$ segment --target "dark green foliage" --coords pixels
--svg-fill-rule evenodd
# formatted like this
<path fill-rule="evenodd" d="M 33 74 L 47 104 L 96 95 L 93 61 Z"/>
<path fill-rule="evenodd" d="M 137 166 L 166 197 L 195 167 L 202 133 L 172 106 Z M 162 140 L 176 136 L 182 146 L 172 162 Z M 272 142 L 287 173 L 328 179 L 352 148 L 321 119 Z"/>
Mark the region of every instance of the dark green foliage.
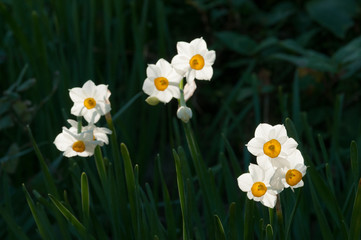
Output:
<path fill-rule="evenodd" d="M 0 239 L 181 239 L 360 239 L 361 192 L 360 188 L 361 166 L 358 154 L 361 149 L 361 17 L 361 4 L 356 1 L 319 0 L 303 1 L 198 0 L 184 1 L 154 0 L 107 0 L 103 1 L 57 0 L 0 0 L 0 132 L 2 136 L 0 140 Z M 249 163 L 256 162 L 244 145 L 253 137 L 255 127 L 262 122 L 286 125 L 289 135 L 296 139 L 308 167 L 304 188 L 281 192 L 282 209 L 270 215 L 263 205 L 252 201 L 238 188 L 236 178 L 247 170 Z M 210 82 L 198 81 L 196 93 L 187 103 L 194 110 L 191 123 L 182 125 L 176 117 L 177 101 L 152 107 L 143 102 L 147 96 L 142 91 L 147 65 L 163 58 L 170 61 L 175 54 L 177 41 L 188 41 L 203 36 L 209 48 L 217 52 L 213 78 Z M 108 85 L 111 92 L 112 117 L 100 121 L 113 131 L 109 146 L 97 148 L 95 157 L 66 159 L 52 143 L 68 118 L 76 119 L 70 114 L 71 102 L 68 89 L 81 86 L 88 79 Z"/>

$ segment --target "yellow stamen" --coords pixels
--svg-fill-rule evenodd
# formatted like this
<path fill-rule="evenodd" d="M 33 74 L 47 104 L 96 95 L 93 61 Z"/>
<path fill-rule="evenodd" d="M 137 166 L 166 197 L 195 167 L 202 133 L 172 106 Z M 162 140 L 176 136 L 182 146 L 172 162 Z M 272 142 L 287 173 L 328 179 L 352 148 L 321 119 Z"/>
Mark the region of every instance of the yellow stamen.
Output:
<path fill-rule="evenodd" d="M 156 78 L 154 79 L 154 83 L 156 87 L 159 91 L 163 91 L 168 87 L 169 83 L 167 79 L 168 78 L 161 77 Z"/>
<path fill-rule="evenodd" d="M 87 109 L 91 109 L 95 107 L 96 106 L 96 102 L 94 98 L 88 98 L 84 100 L 84 105 Z"/>
<path fill-rule="evenodd" d="M 85 145 L 83 141 L 79 141 L 75 142 L 72 146 L 72 149 L 77 152 L 81 152 L 85 151 Z"/>
<path fill-rule="evenodd" d="M 190 60 L 189 63 L 192 69 L 199 70 L 201 70 L 204 66 L 205 64 L 204 59 L 200 54 L 196 54 L 198 55 L 194 55 Z"/>
<path fill-rule="evenodd" d="M 297 184 L 301 181 L 302 177 L 302 173 L 299 171 L 295 169 L 290 169 L 292 170 L 288 170 L 286 174 L 286 182 L 291 186 L 293 186 Z"/>
<path fill-rule="evenodd" d="M 260 197 L 264 195 L 266 193 L 267 189 L 267 188 L 263 182 L 257 182 L 255 183 L 254 183 L 251 189 L 252 193 L 255 197 Z"/>
<path fill-rule="evenodd" d="M 264 144 L 263 149 L 264 153 L 268 156 L 272 158 L 275 158 L 280 154 L 281 150 L 281 145 L 277 140 L 273 139 Z"/>

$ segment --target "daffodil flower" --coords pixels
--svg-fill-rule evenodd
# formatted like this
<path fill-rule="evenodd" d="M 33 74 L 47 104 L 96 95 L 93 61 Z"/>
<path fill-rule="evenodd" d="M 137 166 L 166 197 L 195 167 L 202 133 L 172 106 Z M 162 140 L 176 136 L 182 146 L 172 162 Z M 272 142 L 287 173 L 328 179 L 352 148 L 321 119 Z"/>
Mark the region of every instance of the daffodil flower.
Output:
<path fill-rule="evenodd" d="M 273 188 L 277 190 L 279 192 L 286 188 L 290 187 L 293 191 L 294 188 L 303 187 L 304 183 L 302 179 L 305 176 L 307 167 L 304 164 L 304 160 L 300 151 L 299 150 L 295 150 L 292 154 L 288 156 L 287 163 L 285 166 L 276 170 L 274 176 L 272 177 L 270 182 Z"/>
<path fill-rule="evenodd" d="M 274 173 L 274 169 L 270 167 L 267 171 L 255 164 L 249 164 L 249 173 L 245 173 L 241 175 L 237 178 L 238 185 L 241 190 L 247 193 L 247 197 L 252 200 L 256 201 L 260 201 L 261 203 L 267 207 L 272 208 L 275 206 L 277 199 L 277 191 L 273 190 L 269 182 Z"/>
<path fill-rule="evenodd" d="M 210 80 L 213 75 L 213 70 L 212 66 L 215 60 L 216 56 L 215 51 L 211 50 L 210 52 L 207 48 L 207 44 L 203 38 L 198 38 L 193 40 L 189 43 L 181 41 L 177 43 L 177 49 L 178 55 L 174 56 L 171 62 L 173 67 L 183 76 L 186 76 L 187 82 L 189 83 L 193 82 L 195 78 L 199 80 Z"/>
<path fill-rule="evenodd" d="M 54 142 L 58 150 L 63 151 L 63 155 L 67 157 L 79 156 L 84 157 L 93 156 L 95 147 L 102 144 L 102 142 L 93 139 L 93 131 L 91 130 L 82 132 L 78 134 L 75 128 L 68 129 L 65 127 L 63 127 L 62 133 L 58 134 Z"/>
<path fill-rule="evenodd" d="M 86 126 L 83 126 L 82 128 L 82 132 L 91 131 L 93 132 L 93 140 L 96 140 L 101 142 L 100 146 L 103 146 L 103 143 L 108 144 L 109 142 L 109 140 L 107 134 L 111 134 L 113 132 L 109 129 L 104 127 L 98 127 L 92 123 L 90 123 Z M 78 122 L 74 120 L 70 119 L 69 118 L 68 122 L 71 126 L 71 128 L 69 129 L 73 130 L 73 129 L 77 130 L 78 124 Z"/>
<path fill-rule="evenodd" d="M 255 137 L 250 140 L 246 145 L 248 150 L 252 154 L 257 157 L 257 162 L 262 168 L 266 169 L 272 167 L 278 168 L 286 165 L 288 156 L 293 153 L 296 149 L 298 145 L 294 139 L 287 136 L 287 132 L 284 126 L 279 124 L 274 126 L 264 123 L 259 124 L 255 131 Z"/>
<path fill-rule="evenodd" d="M 86 120 L 88 122 L 96 123 L 100 118 L 100 116 L 104 115 L 109 112 L 110 112 L 111 108 L 109 100 L 110 94 L 111 94 L 109 90 L 107 85 L 101 84 L 96 86 L 93 81 L 89 80 L 80 88 L 78 87 L 70 89 L 69 92 L 70 97 L 74 103 L 73 107 L 71 109 L 71 113 L 76 116 L 83 116 Z"/>
<path fill-rule="evenodd" d="M 173 98 L 180 99 L 180 93 L 179 84 L 182 78 L 182 76 L 177 73 L 170 64 L 170 63 L 163 59 L 159 59 L 156 64 L 149 64 L 146 71 L 147 77 L 144 82 L 143 87 L 143 91 L 147 94 L 158 99 L 158 100 L 162 102 L 167 103 Z"/>

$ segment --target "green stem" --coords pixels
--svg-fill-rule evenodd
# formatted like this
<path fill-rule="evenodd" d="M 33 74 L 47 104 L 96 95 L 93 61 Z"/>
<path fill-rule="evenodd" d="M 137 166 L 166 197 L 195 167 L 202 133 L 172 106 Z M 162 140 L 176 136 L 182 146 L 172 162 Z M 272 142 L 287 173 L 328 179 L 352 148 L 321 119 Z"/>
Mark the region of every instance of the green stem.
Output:
<path fill-rule="evenodd" d="M 82 116 L 78 116 L 77 118 L 78 124 L 77 129 L 77 133 L 80 134 L 82 130 Z"/>

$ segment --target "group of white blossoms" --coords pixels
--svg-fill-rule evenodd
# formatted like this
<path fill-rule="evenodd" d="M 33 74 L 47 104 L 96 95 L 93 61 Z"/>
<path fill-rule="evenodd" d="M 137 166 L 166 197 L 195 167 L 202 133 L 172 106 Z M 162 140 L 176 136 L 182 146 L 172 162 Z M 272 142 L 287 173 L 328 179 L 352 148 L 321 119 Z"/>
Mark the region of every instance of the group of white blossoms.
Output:
<path fill-rule="evenodd" d="M 189 43 L 181 41 L 177 43 L 177 55 L 173 57 L 171 63 L 163 59 L 159 59 L 156 64 L 149 64 L 146 70 L 147 77 L 144 82 L 143 87 L 144 92 L 149 95 L 146 101 L 151 105 L 155 105 L 160 102 L 167 103 L 173 98 L 180 99 L 180 105 L 177 111 L 177 117 L 187 123 L 192 116 L 192 110 L 187 107 L 185 103 L 193 94 L 196 88 L 195 79 L 202 80 L 210 80 L 213 75 L 213 70 L 212 66 L 216 57 L 215 51 L 207 49 L 207 45 L 203 38 L 196 38 Z M 187 82 L 183 89 L 181 81 L 185 77 Z M 182 90 L 184 95 L 182 97 Z"/>
<path fill-rule="evenodd" d="M 103 127 L 98 127 L 95 125 L 99 120 L 101 116 L 110 112 L 111 108 L 109 100 L 110 92 L 107 85 L 101 84 L 96 86 L 90 79 L 81 88 L 77 87 L 69 90 L 70 99 L 75 103 L 71 109 L 71 113 L 79 118 L 84 117 L 88 124 L 89 125 L 83 127 L 81 123 L 71 119 L 67 120 L 71 127 L 69 128 L 63 127 L 61 133 L 57 135 L 54 143 L 59 150 L 64 152 L 63 155 L 67 157 L 79 156 L 84 157 L 92 156 L 97 145 L 102 146 L 109 143 L 107 134 L 111 134 L 112 131 Z"/>
<path fill-rule="evenodd" d="M 246 145 L 248 150 L 255 156 L 257 157 L 257 164 L 250 164 L 249 169 L 249 173 L 245 173 L 238 177 L 238 185 L 242 191 L 246 192 L 249 199 L 256 201 L 261 201 L 262 204 L 270 208 L 275 206 L 277 199 L 277 195 L 285 188 L 291 187 L 291 189 L 301 187 L 304 185 L 302 179 L 306 172 L 306 167 L 301 153 L 297 148 L 298 144 L 294 139 L 287 136 L 286 128 L 282 125 L 277 125 L 273 126 L 263 123 L 258 125 L 255 131 L 255 137 L 250 140 Z"/>

